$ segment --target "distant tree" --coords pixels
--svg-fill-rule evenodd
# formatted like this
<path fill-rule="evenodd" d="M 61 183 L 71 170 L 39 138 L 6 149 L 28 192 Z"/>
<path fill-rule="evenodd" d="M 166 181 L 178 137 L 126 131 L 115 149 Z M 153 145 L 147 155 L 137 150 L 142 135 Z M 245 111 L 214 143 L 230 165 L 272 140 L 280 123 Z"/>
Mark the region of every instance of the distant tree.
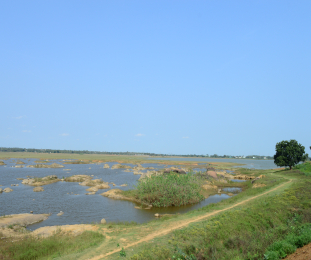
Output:
<path fill-rule="evenodd" d="M 276 153 L 274 156 L 274 163 L 278 166 L 289 166 L 291 170 L 293 165 L 294 166 L 299 163 L 299 162 L 304 161 L 308 158 L 308 154 L 305 154 L 305 147 L 300 144 L 295 140 L 292 140 L 288 141 L 282 141 L 276 144 Z"/>

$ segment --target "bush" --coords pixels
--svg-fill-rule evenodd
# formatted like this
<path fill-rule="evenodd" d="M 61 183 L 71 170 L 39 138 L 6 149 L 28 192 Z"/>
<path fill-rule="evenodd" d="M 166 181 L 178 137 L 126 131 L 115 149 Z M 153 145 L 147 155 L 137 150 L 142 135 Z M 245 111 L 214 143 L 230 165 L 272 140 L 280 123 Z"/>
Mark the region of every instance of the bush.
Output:
<path fill-rule="evenodd" d="M 170 173 L 170 174 L 158 176 L 153 176 L 139 183 L 137 187 L 136 193 L 136 197 L 145 203 L 151 204 L 155 207 L 160 207 L 179 206 L 196 203 L 204 199 L 204 198 L 200 193 L 201 188 L 200 181 L 201 181 L 200 177 L 194 175 L 189 173 L 187 174 L 180 174 Z"/>
<path fill-rule="evenodd" d="M 269 260 L 280 259 L 285 258 L 287 255 L 295 252 L 297 248 L 303 247 L 305 245 L 311 242 L 311 224 L 307 223 L 297 227 L 292 231 L 294 232 L 290 234 L 283 240 L 278 241 L 274 242 L 271 246 L 269 246 L 265 254 L 264 255 L 265 259 Z"/>

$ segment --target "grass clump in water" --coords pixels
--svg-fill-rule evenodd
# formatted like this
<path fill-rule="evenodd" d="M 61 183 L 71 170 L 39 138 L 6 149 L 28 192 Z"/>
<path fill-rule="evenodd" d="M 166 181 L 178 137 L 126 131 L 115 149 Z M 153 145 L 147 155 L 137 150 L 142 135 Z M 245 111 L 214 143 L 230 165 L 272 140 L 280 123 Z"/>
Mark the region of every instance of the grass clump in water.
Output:
<path fill-rule="evenodd" d="M 156 176 L 152 176 L 141 182 L 137 186 L 136 194 L 136 198 L 140 200 L 144 203 L 150 204 L 155 207 L 183 206 L 184 205 L 196 203 L 204 199 L 204 197 L 200 194 L 201 186 L 200 187 L 201 181 L 199 177 L 192 174 L 179 174 L 172 173 L 164 175 Z"/>

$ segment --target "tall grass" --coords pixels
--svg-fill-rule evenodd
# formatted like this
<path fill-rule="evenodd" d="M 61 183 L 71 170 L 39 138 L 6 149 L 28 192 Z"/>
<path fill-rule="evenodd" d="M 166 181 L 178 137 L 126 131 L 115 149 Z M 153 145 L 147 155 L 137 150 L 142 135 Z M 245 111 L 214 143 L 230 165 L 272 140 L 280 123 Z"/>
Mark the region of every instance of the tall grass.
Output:
<path fill-rule="evenodd" d="M 201 188 L 200 186 L 201 178 L 192 174 L 179 174 L 171 173 L 166 175 L 156 176 L 152 176 L 139 183 L 136 190 L 136 197 L 143 202 L 149 204 L 153 205 L 155 207 L 159 207 L 180 206 L 189 204 L 196 203 L 204 199 L 204 198 L 200 193 Z"/>
<path fill-rule="evenodd" d="M 101 234 L 97 232 L 85 231 L 81 235 L 74 237 L 68 235 L 56 234 L 48 238 L 38 239 L 32 236 L 26 237 L 22 240 L 16 241 L 9 239 L 1 241 L 0 246 L 0 259 L 3 260 L 11 259 L 18 260 L 32 260 L 40 258 L 49 256 L 52 258 L 57 257 L 74 252 L 78 252 L 82 251 L 87 248 L 94 246 L 103 241 L 105 237 Z"/>

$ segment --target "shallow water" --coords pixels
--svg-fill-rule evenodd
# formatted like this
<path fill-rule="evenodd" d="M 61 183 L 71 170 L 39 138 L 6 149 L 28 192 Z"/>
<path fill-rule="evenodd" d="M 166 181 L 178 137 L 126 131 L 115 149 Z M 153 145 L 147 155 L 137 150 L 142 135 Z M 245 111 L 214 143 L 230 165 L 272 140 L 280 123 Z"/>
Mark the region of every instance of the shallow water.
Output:
<path fill-rule="evenodd" d="M 241 192 L 242 190 L 242 188 L 234 187 L 228 187 L 221 189 L 226 192 L 235 193 Z"/>
<path fill-rule="evenodd" d="M 232 182 L 245 182 L 246 180 L 235 179 L 231 179 Z"/>
<path fill-rule="evenodd" d="M 216 203 L 222 200 L 231 197 L 225 194 L 214 195 L 197 204 L 180 207 L 158 208 L 153 208 L 149 210 L 139 209 L 134 208 L 135 203 L 127 201 L 109 199 L 100 195 L 108 189 L 100 190 L 94 195 L 85 195 L 87 187 L 79 185 L 79 182 L 58 182 L 43 186 L 44 192 L 33 192 L 33 186 L 23 185 L 21 180 L 16 180 L 16 178 L 39 177 L 44 177 L 48 175 L 55 175 L 59 178 L 80 174 L 94 175 L 94 179 L 100 178 L 107 182 L 112 182 L 116 184 L 114 188 L 125 190 L 134 188 L 141 175 L 135 175 L 131 172 L 124 172 L 124 169 L 104 169 L 102 164 L 64 164 L 65 168 L 27 168 L 26 165 L 33 165 L 36 159 L 20 159 L 26 163 L 23 168 L 10 167 L 15 165 L 14 159 L 4 160 L 7 165 L 0 167 L 0 185 L 4 188 L 9 187 L 13 189 L 13 192 L 0 194 L 0 215 L 4 215 L 24 213 L 28 213 L 32 211 L 37 214 L 42 213 L 51 213 L 52 215 L 45 221 L 30 226 L 29 229 L 35 229 L 39 227 L 45 226 L 99 222 L 104 217 L 107 222 L 130 221 L 141 223 L 155 219 L 154 213 L 169 214 L 182 213 L 205 206 L 211 203 Z M 145 167 L 163 168 L 163 165 L 153 164 L 141 164 Z M 62 164 L 64 160 L 50 160 L 49 164 L 54 163 Z M 65 213 L 61 216 L 56 216 L 61 211 Z M 121 187 L 122 184 L 128 184 L 128 187 Z M 11 187 L 11 183 L 20 185 Z M 111 166 L 117 163 L 107 163 Z"/>
<path fill-rule="evenodd" d="M 155 157 L 151 157 L 147 159 L 154 160 L 184 161 L 189 161 L 210 162 L 228 162 L 242 164 L 244 165 L 240 166 L 234 166 L 236 167 L 240 167 L 252 169 L 273 169 L 278 167 L 279 166 L 275 165 L 273 160 L 264 160 L 244 159 L 234 159 L 206 158 L 177 158 Z"/>

